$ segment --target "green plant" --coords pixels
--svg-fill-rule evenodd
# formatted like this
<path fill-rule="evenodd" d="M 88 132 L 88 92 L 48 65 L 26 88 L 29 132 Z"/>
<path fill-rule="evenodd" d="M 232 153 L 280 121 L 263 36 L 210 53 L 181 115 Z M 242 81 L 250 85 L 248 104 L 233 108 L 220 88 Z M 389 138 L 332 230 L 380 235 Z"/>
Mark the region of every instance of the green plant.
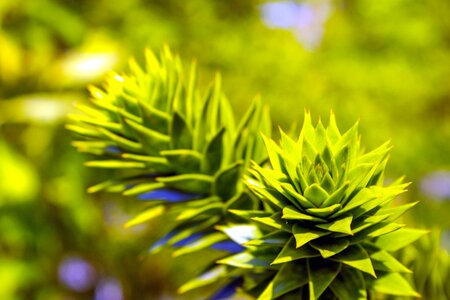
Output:
<path fill-rule="evenodd" d="M 407 204 L 396 207 L 389 206 L 394 197 L 404 192 L 407 185 L 398 180 L 385 186 L 383 177 L 390 147 L 388 142 L 368 153 L 362 152 L 356 124 L 344 134 L 339 133 L 333 114 L 326 129 L 320 121 L 314 128 L 310 116 L 306 112 L 304 124 L 298 139 L 294 140 L 281 131 L 280 147 L 272 140 L 265 138 L 266 147 L 270 160 L 270 167 L 265 167 L 253 162 L 250 174 L 246 181 L 248 187 L 265 205 L 265 210 L 231 210 L 235 214 L 258 224 L 263 235 L 247 241 L 245 251 L 223 259 L 219 263 L 229 266 L 230 282 L 241 280 L 240 286 L 246 293 L 262 299 L 276 299 L 290 296 L 296 299 L 371 299 L 375 293 L 419 297 L 401 274 L 411 272 L 389 253 L 407 245 L 423 235 L 425 231 L 405 228 L 395 220 L 416 203 Z M 236 269 L 241 272 L 236 276 Z"/>
<path fill-rule="evenodd" d="M 408 276 L 413 285 L 417 290 L 422 295 L 423 299 L 444 300 L 450 298 L 450 288 L 449 284 L 450 278 L 450 257 L 448 251 L 440 245 L 442 237 L 440 230 L 434 229 L 429 234 L 412 244 L 400 250 L 396 255 L 403 264 L 414 272 Z"/>
<path fill-rule="evenodd" d="M 258 204 L 250 197 L 242 182 L 242 173 L 252 159 L 260 163 L 266 159 L 263 142 L 258 133 L 270 134 L 271 126 L 267 110 L 262 108 L 260 101 L 255 101 L 237 125 L 230 105 L 222 91 L 219 75 L 205 94 L 201 95 L 196 85 L 196 69 L 193 63 L 188 74 L 184 72 L 179 58 L 174 56 L 166 46 L 159 59 L 149 50 L 145 52 L 146 63 L 144 70 L 132 59 L 130 63 L 131 72 L 124 74 L 112 74 L 104 83 L 102 88 L 89 87 L 92 97 L 89 105 L 77 104 L 78 108 L 86 114 L 71 115 L 71 123 L 66 127 L 79 135 L 84 140 L 72 142 L 79 151 L 96 155 L 103 159 L 86 162 L 86 166 L 120 170 L 118 177 L 88 188 L 90 193 L 102 190 L 120 192 L 127 196 L 134 196 L 143 201 L 148 201 L 149 207 L 125 225 L 130 226 L 145 222 L 160 215 L 176 215 L 175 220 L 167 225 L 173 229 L 154 245 L 152 250 L 156 251 L 166 244 L 180 247 L 174 255 L 189 253 L 209 247 L 234 252 L 242 248 L 230 241 L 224 233 L 215 229 L 217 225 L 224 225 L 233 218 L 226 210 L 234 207 L 253 208 Z"/>
<path fill-rule="evenodd" d="M 167 219 L 174 214 L 168 234 L 154 244 L 151 251 L 157 251 L 167 244 L 176 247 L 175 256 L 209 248 L 224 250 L 234 254 L 209 267 L 206 273 L 182 286 L 180 293 L 218 282 L 223 286 L 212 298 L 221 299 L 234 295 L 239 288 L 244 294 L 264 299 L 290 298 L 329 299 L 368 299 L 379 293 L 401 296 L 419 296 L 400 274 L 411 272 L 389 253 L 410 244 L 424 234 L 423 230 L 405 229 L 396 220 L 415 203 L 392 207 L 388 206 L 396 196 L 404 192 L 408 184 L 402 184 L 401 179 L 384 186 L 384 173 L 390 147 L 388 142 L 373 151 L 364 154 L 360 147 L 357 124 L 344 134 L 339 133 L 333 114 L 326 129 L 320 121 L 315 128 L 307 112 L 299 138 L 295 141 L 282 131 L 280 146 L 267 136 L 271 130 L 269 117 L 259 101 L 255 102 L 236 126 L 230 105 L 221 90 L 219 76 L 203 98 L 196 87 L 194 63 L 187 78 L 178 59 L 165 47 L 159 60 L 147 50 L 145 70 L 132 59 L 129 74 L 111 74 L 102 88 L 91 87 L 91 105 L 77 105 L 86 115 L 72 115 L 68 128 L 84 139 L 73 143 L 79 151 L 94 154 L 104 159 L 86 162 L 87 166 L 119 170 L 118 177 L 91 187 L 90 192 L 104 190 L 118 192 L 149 202 L 149 208 L 125 224 L 130 227 L 162 215 Z"/>

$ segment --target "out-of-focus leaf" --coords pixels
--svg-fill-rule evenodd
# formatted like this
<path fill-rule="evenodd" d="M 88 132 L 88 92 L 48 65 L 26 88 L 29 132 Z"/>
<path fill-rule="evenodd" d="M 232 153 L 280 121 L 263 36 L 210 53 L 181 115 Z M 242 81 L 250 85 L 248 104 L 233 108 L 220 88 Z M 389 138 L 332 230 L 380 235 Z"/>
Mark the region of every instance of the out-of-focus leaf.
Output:
<path fill-rule="evenodd" d="M 401 275 L 397 273 L 387 273 L 379 276 L 377 279 L 370 282 L 370 287 L 374 289 L 375 291 L 386 294 L 398 296 L 403 296 L 420 297 L 420 296 Z"/>
<path fill-rule="evenodd" d="M 158 200 L 170 202 L 180 202 L 192 200 L 201 198 L 202 196 L 203 195 L 195 194 L 191 194 L 175 190 L 167 189 L 156 189 L 158 190 L 153 190 L 149 192 L 143 193 L 138 196 L 138 199 L 143 200 Z"/>
<path fill-rule="evenodd" d="M 375 244 L 377 246 L 388 251 L 395 251 L 404 247 L 407 245 L 412 243 L 421 237 L 429 231 L 424 230 L 405 228 L 403 228 L 381 236 L 376 239 Z"/>
<path fill-rule="evenodd" d="M 162 204 L 157 206 L 153 207 L 144 211 L 124 224 L 124 227 L 127 228 L 143 223 L 159 216 L 163 214 L 165 210 L 165 208 Z"/>

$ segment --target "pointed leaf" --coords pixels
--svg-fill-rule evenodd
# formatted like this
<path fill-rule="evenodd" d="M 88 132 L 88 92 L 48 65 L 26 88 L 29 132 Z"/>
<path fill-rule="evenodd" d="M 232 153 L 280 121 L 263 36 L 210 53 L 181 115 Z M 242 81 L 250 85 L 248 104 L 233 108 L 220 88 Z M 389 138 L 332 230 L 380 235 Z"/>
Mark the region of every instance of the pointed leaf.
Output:
<path fill-rule="evenodd" d="M 272 263 L 273 264 L 278 264 L 285 263 L 300 259 L 307 258 L 316 257 L 320 256 L 319 252 L 307 245 L 305 245 L 299 248 L 296 248 L 295 241 L 294 237 L 291 237 L 289 241 L 286 244 L 278 255 Z"/>
<path fill-rule="evenodd" d="M 407 268 L 391 255 L 386 251 L 382 250 L 371 253 L 370 252 L 370 256 L 375 270 L 385 271 L 388 272 L 411 273 L 413 272 Z"/>
<path fill-rule="evenodd" d="M 281 183 L 281 186 L 286 193 L 287 193 L 286 196 L 288 196 L 292 203 L 298 208 L 314 208 L 315 206 L 312 202 L 307 199 L 302 195 L 297 192 L 291 184 L 283 183 Z"/>
<path fill-rule="evenodd" d="M 104 168 L 123 169 L 121 168 L 130 169 L 135 168 L 140 169 L 144 169 L 146 166 L 146 164 L 141 162 L 135 162 L 116 160 L 102 160 L 98 161 L 88 161 L 83 164 L 89 167 Z"/>
<path fill-rule="evenodd" d="M 289 158 L 293 159 L 296 158 L 301 157 L 301 149 L 299 145 L 292 139 L 280 128 L 281 141 L 280 143 L 284 153 L 291 156 Z M 293 160 L 294 164 L 298 161 Z M 296 176 L 292 178 L 294 180 Z"/>
<path fill-rule="evenodd" d="M 282 218 L 284 219 L 291 220 L 300 220 L 316 222 L 322 222 L 323 224 L 327 220 L 316 217 L 298 212 L 296 208 L 291 206 L 292 207 L 288 206 L 284 208 L 283 209 L 283 214 Z"/>
<path fill-rule="evenodd" d="M 88 193 L 96 193 L 109 187 L 113 185 L 118 182 L 115 180 L 109 180 L 102 182 L 89 187 L 87 190 Z"/>
<path fill-rule="evenodd" d="M 254 211 L 241 210 L 231 209 L 229 212 L 236 215 L 249 220 L 256 217 L 268 217 L 273 214 L 268 212 L 256 210 Z"/>
<path fill-rule="evenodd" d="M 337 211 L 342 208 L 341 204 L 335 204 L 327 207 L 315 208 L 310 208 L 306 209 L 306 212 L 309 214 L 322 218 L 326 218 Z"/>
<path fill-rule="evenodd" d="M 281 165 L 281 161 L 280 154 L 282 152 L 278 145 L 272 140 L 263 135 L 262 135 L 269 157 L 271 165 L 274 170 L 280 170 L 282 169 Z"/>
<path fill-rule="evenodd" d="M 253 196 L 252 198 L 246 190 L 235 195 L 225 203 L 224 204 L 224 213 L 227 214 L 232 210 L 253 210 L 258 208 L 260 204 L 259 200 L 254 198 Z"/>
<path fill-rule="evenodd" d="M 398 296 L 404 296 L 421 297 L 400 274 L 396 273 L 385 273 L 387 274 L 380 275 L 377 279 L 372 281 L 370 285 L 371 288 L 380 293 Z"/>
<path fill-rule="evenodd" d="M 174 149 L 190 149 L 192 146 L 192 142 L 193 138 L 192 135 L 191 130 L 183 117 L 178 113 L 174 111 L 170 128 L 171 146 Z"/>
<path fill-rule="evenodd" d="M 330 173 L 327 172 L 323 177 L 322 181 L 320 182 L 320 186 L 329 194 L 335 191 L 336 185 L 333 179 L 330 174 Z M 324 203 L 326 201 L 325 199 Z"/>
<path fill-rule="evenodd" d="M 277 191 L 271 188 L 266 188 L 252 184 L 249 184 L 247 181 L 247 185 L 250 190 L 251 191 L 256 195 L 260 197 L 263 201 L 269 202 L 274 205 L 282 209 L 283 208 L 291 204 L 290 201 Z"/>
<path fill-rule="evenodd" d="M 151 154 L 158 154 L 160 151 L 169 149 L 170 137 L 166 135 L 153 130 L 149 128 L 143 126 L 131 120 L 127 119 L 126 124 L 133 128 L 138 135 L 140 141 L 143 145 L 146 151 L 147 151 Z"/>
<path fill-rule="evenodd" d="M 155 253 L 162 249 L 163 246 L 168 245 L 172 245 L 187 239 L 193 236 L 198 237 L 205 234 L 201 232 L 206 229 L 210 229 L 220 218 L 219 216 L 215 216 L 205 220 L 183 224 L 179 225 L 174 229 L 160 239 L 155 243 L 152 246 L 149 250 L 150 253 Z"/>
<path fill-rule="evenodd" d="M 66 129 L 71 131 L 82 136 L 90 137 L 94 137 L 98 138 L 102 136 L 101 135 L 96 129 L 92 129 L 81 126 L 76 125 L 72 124 L 66 124 L 65 127 Z"/>
<path fill-rule="evenodd" d="M 360 218 L 352 224 L 352 230 L 353 234 L 356 234 L 372 226 L 374 226 L 381 222 L 385 220 L 390 216 L 388 215 L 375 215 L 373 216 L 369 216 L 364 218 L 362 217 Z"/>
<path fill-rule="evenodd" d="M 335 144 L 341 137 L 341 135 L 337 126 L 335 116 L 333 112 L 331 112 L 330 115 L 329 126 L 328 124 L 327 131 L 327 136 L 332 144 Z"/>
<path fill-rule="evenodd" d="M 174 170 L 178 173 L 190 173 L 199 172 L 202 159 L 201 154 L 196 151 L 192 150 L 180 149 L 175 150 L 171 150 L 161 151 L 160 153 L 170 164 L 173 170 Z"/>
<path fill-rule="evenodd" d="M 238 188 L 238 183 L 240 183 L 242 167 L 242 161 L 239 161 L 219 171 L 215 178 L 213 189 L 214 193 L 219 196 L 226 201 L 236 195 Z"/>
<path fill-rule="evenodd" d="M 269 217 L 252 217 L 251 219 L 255 221 L 277 229 L 281 229 L 288 232 L 291 232 L 291 225 L 288 224 L 287 221 L 282 219 L 281 217 L 281 213 L 278 213 L 274 214 Z"/>
<path fill-rule="evenodd" d="M 316 230 L 308 228 L 301 227 L 298 223 L 293 226 L 293 234 L 296 242 L 296 246 L 297 248 L 301 247 L 309 242 L 318 238 L 326 235 L 330 233 L 329 232 L 320 230 Z"/>
<path fill-rule="evenodd" d="M 297 177 L 299 181 L 299 184 L 301 188 L 301 192 L 302 190 L 304 192 L 309 185 L 309 182 L 302 169 L 302 164 L 298 164 L 296 168 Z"/>
<path fill-rule="evenodd" d="M 100 132 L 106 137 L 111 140 L 115 142 L 120 148 L 124 150 L 128 150 L 134 152 L 138 152 L 142 151 L 142 145 L 138 142 L 128 139 L 112 132 L 104 128 L 99 127 L 98 130 Z"/>
<path fill-rule="evenodd" d="M 269 267 L 271 262 L 274 258 L 276 254 L 269 252 L 259 251 L 252 253 L 248 251 L 244 251 L 244 252 L 222 259 L 216 262 L 219 264 L 223 264 L 245 269 L 251 269 L 259 267 L 265 267 L 265 268 Z"/>
<path fill-rule="evenodd" d="M 338 263 L 328 262 L 325 265 L 322 260 L 307 259 L 307 266 L 309 278 L 309 299 L 314 300 L 318 299 L 336 277 L 341 269 L 341 264 Z"/>
<path fill-rule="evenodd" d="M 112 132 L 120 133 L 123 129 L 122 124 L 103 120 L 97 119 L 99 118 L 94 118 L 83 115 L 69 114 L 68 117 L 73 121 L 81 123 L 81 124 L 86 123 L 90 125 L 97 126 L 101 128 L 104 128 Z"/>
<path fill-rule="evenodd" d="M 319 151 L 323 151 L 327 142 L 326 137 L 326 131 L 320 119 L 319 119 L 318 123 L 315 129 L 315 148 Z"/>
<path fill-rule="evenodd" d="M 202 232 L 197 232 L 199 233 L 195 233 L 187 237 L 172 244 L 173 247 L 183 247 L 183 246 L 191 244 L 197 241 L 206 236 L 206 233 Z"/>
<path fill-rule="evenodd" d="M 269 283 L 264 291 L 262 292 L 258 298 L 260 300 L 271 299 L 275 299 L 308 283 L 308 272 L 306 266 L 303 264 L 284 264 L 277 273 L 273 280 Z"/>
<path fill-rule="evenodd" d="M 316 207 L 320 207 L 325 200 L 329 198 L 329 195 L 319 184 L 315 183 L 306 188 L 304 195 L 311 203 L 313 203 Z"/>
<path fill-rule="evenodd" d="M 340 300 L 350 300 L 348 299 L 357 300 L 367 300 L 367 295 L 364 278 L 362 275 L 362 273 L 352 268 L 342 267 L 341 271 L 335 280 L 330 284 L 330 288 L 335 295 Z"/>
<path fill-rule="evenodd" d="M 341 210 L 337 213 L 334 215 L 338 216 L 342 215 L 349 211 L 366 203 L 376 198 L 371 189 L 365 188 L 361 190 L 357 193 L 357 194 L 346 203 L 344 205 L 343 209 Z"/>
<path fill-rule="evenodd" d="M 334 232 L 347 234 L 352 236 L 351 225 L 353 218 L 350 214 L 349 216 L 345 216 L 345 217 L 328 223 L 322 224 L 316 224 L 315 226 L 322 229 Z"/>
<path fill-rule="evenodd" d="M 359 245 L 354 245 L 349 247 L 342 252 L 330 258 L 332 260 L 337 261 L 369 274 L 376 277 L 372 264 L 371 260 L 367 252 Z"/>
<path fill-rule="evenodd" d="M 315 240 L 309 243 L 310 246 L 319 251 L 322 257 L 324 258 L 328 258 L 340 253 L 348 247 L 350 243 L 347 239 L 343 238 L 333 238 L 331 239 Z"/>
<path fill-rule="evenodd" d="M 339 188 L 331 194 L 329 198 L 328 198 L 323 202 L 322 206 L 326 207 L 332 205 L 337 204 L 342 202 L 344 196 L 349 184 L 346 182 Z"/>
<path fill-rule="evenodd" d="M 199 207 L 188 208 L 184 210 L 177 216 L 176 220 L 180 221 L 185 220 L 192 219 L 200 215 L 206 214 L 207 215 L 212 213 L 215 214 L 219 214 L 223 208 L 223 204 L 221 203 L 219 198 L 215 197 L 210 197 L 208 198 L 212 203 Z"/>
<path fill-rule="evenodd" d="M 227 238 L 225 234 L 218 232 L 216 232 L 202 237 L 197 240 L 196 240 L 177 250 L 173 253 L 173 256 L 176 257 L 201 250 L 211 246 L 218 242 L 228 239 Z"/>
<path fill-rule="evenodd" d="M 305 140 L 315 141 L 315 130 L 312 123 L 311 116 L 309 112 L 305 111 L 304 115 L 304 120 L 303 125 L 301 130 L 301 134 L 304 136 Z"/>
<path fill-rule="evenodd" d="M 367 163 L 362 163 L 349 170 L 348 175 L 348 179 L 350 183 L 347 195 L 352 192 L 359 187 L 365 187 L 365 184 L 360 184 L 363 182 L 368 182 L 373 174 L 376 170 L 378 166 L 377 164 Z"/>
<path fill-rule="evenodd" d="M 163 214 L 165 210 L 165 206 L 163 205 L 159 205 L 157 206 L 156 206 L 146 210 L 135 217 L 128 221 L 124 224 L 124 227 L 127 228 L 146 222 Z"/>
<path fill-rule="evenodd" d="M 383 249 L 387 251 L 396 251 L 412 243 L 424 235 L 428 233 L 428 231 L 424 230 L 406 228 L 402 228 L 393 232 L 378 237 L 375 242 L 376 246 Z"/>
<path fill-rule="evenodd" d="M 157 182 L 150 182 L 148 183 L 138 184 L 130 188 L 123 192 L 123 195 L 127 196 L 132 195 L 141 194 L 149 192 L 155 190 L 163 188 L 165 186 L 161 183 Z"/>
<path fill-rule="evenodd" d="M 393 207 L 389 207 L 383 208 L 378 211 L 379 214 L 388 214 L 390 220 L 395 220 L 399 218 L 401 216 L 408 210 L 413 207 L 419 202 L 417 201 L 418 202 L 414 202 L 398 206 Z"/>
<path fill-rule="evenodd" d="M 255 116 L 258 111 L 261 104 L 260 101 L 253 101 L 251 105 L 247 110 L 237 126 L 236 131 L 239 135 L 236 137 L 235 144 L 236 146 L 239 142 L 241 137 L 241 135 L 245 128 L 249 128 L 251 121 L 255 119 Z"/>
<path fill-rule="evenodd" d="M 227 274 L 227 267 L 223 265 L 218 265 L 209 270 L 196 278 L 189 281 L 182 285 L 177 291 L 181 294 L 197 288 L 205 286 L 211 284 L 215 282 L 219 279 L 223 277 Z"/>
<path fill-rule="evenodd" d="M 172 171 L 168 162 L 165 158 L 157 156 L 140 155 L 128 153 L 124 153 L 120 155 L 123 159 L 130 160 L 134 160 L 140 162 L 144 162 L 147 166 L 149 169 L 156 170 L 160 172 L 167 172 Z"/>
<path fill-rule="evenodd" d="M 205 194 L 209 194 L 212 188 L 213 178 L 209 176 L 201 174 L 183 174 L 179 175 L 164 177 L 158 177 L 157 181 L 165 184 L 166 186 L 190 193 Z"/>
<path fill-rule="evenodd" d="M 170 118 L 170 115 L 160 110 L 153 106 L 148 104 L 144 101 L 140 100 L 138 103 L 142 116 L 143 116 L 144 126 L 148 128 L 152 128 L 167 135 L 168 131 Z"/>
<path fill-rule="evenodd" d="M 382 236 L 396 231 L 401 228 L 405 226 L 404 224 L 391 223 L 387 222 L 381 222 L 376 225 L 364 231 L 363 232 L 369 237 L 373 238 Z"/>
<path fill-rule="evenodd" d="M 215 136 L 210 140 L 205 149 L 204 153 L 204 157 L 202 169 L 209 174 L 214 174 L 220 167 L 222 163 L 223 156 L 224 138 L 225 129 L 223 128 L 217 132 Z"/>
<path fill-rule="evenodd" d="M 259 246 L 268 245 L 282 247 L 287 243 L 291 236 L 292 235 L 284 231 L 277 231 L 272 233 L 271 233 L 264 236 L 260 238 L 255 240 L 251 240 L 245 243 L 246 246 Z"/>

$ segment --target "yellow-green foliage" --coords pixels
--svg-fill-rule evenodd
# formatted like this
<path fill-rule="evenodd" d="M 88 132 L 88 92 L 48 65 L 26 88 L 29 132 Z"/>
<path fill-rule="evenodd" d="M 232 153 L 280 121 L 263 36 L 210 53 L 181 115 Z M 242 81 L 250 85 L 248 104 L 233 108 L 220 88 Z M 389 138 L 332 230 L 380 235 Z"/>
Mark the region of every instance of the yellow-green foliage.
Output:
<path fill-rule="evenodd" d="M 405 228 L 395 220 L 415 203 L 394 207 L 389 206 L 394 197 L 404 192 L 407 185 L 399 180 L 385 186 L 383 177 L 390 147 L 387 143 L 367 153 L 362 152 L 356 125 L 342 135 L 338 129 L 333 114 L 327 127 L 320 122 L 314 127 L 307 112 L 299 138 L 293 139 L 281 132 L 280 146 L 266 137 L 266 147 L 270 160 L 269 168 L 253 163 L 250 177 L 245 181 L 253 194 L 266 204 L 266 209 L 254 211 L 232 210 L 235 214 L 255 222 L 263 228 L 267 228 L 266 234 L 246 242 L 247 250 L 242 253 L 220 260 L 219 263 L 254 272 L 266 269 L 267 278 L 258 283 L 258 299 L 277 299 L 289 293 L 303 299 L 328 299 L 333 296 L 341 300 L 356 299 L 368 299 L 368 293 L 376 292 L 401 296 L 418 296 L 401 274 L 411 272 L 388 252 L 402 248 L 423 235 L 425 231 Z"/>
<path fill-rule="evenodd" d="M 227 208 L 244 205 L 251 207 L 255 205 L 243 187 L 241 178 L 251 160 L 262 162 L 266 157 L 260 131 L 270 135 L 271 128 L 269 115 L 258 100 L 254 102 L 240 122 L 236 123 L 228 101 L 222 91 L 220 77 L 216 76 L 212 85 L 204 94 L 196 87 L 196 71 L 194 63 L 189 72 L 185 72 L 179 59 L 167 47 L 162 50 L 159 60 L 150 50 L 146 51 L 146 62 L 143 68 L 131 59 L 129 73 L 109 75 L 102 88 L 90 86 L 91 100 L 89 105 L 77 105 L 84 114 L 71 115 L 71 124 L 66 126 L 84 139 L 73 143 L 79 151 L 97 155 L 101 160 L 90 161 L 85 164 L 92 167 L 121 170 L 118 178 L 113 178 L 90 188 L 91 193 L 105 189 L 116 192 L 121 192 L 126 196 L 134 196 L 149 203 L 148 209 L 128 222 L 127 226 L 135 225 L 175 210 L 176 220 L 169 225 L 176 228 L 154 246 L 154 251 L 164 244 L 175 244 L 192 235 L 201 233 L 205 236 L 188 245 L 177 254 L 199 250 L 226 239 L 225 235 L 213 230 L 214 226 L 221 223 Z"/>

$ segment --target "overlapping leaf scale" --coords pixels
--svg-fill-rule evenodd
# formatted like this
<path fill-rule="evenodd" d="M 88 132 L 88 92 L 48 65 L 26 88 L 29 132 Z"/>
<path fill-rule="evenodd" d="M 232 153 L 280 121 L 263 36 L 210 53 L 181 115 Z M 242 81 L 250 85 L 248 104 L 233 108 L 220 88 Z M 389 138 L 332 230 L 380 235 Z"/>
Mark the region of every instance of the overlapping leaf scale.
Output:
<path fill-rule="evenodd" d="M 196 86 L 196 67 L 194 63 L 186 73 L 179 59 L 166 46 L 158 57 L 150 50 L 145 51 L 145 61 L 142 66 L 132 59 L 129 64 L 129 71 L 122 74 L 111 73 L 100 87 L 89 86 L 91 97 L 88 103 L 76 104 L 82 113 L 71 115 L 67 128 L 75 133 L 81 139 L 72 143 L 80 151 L 95 155 L 97 159 L 87 162 L 86 166 L 116 170 L 117 178 L 100 183 L 90 188 L 90 193 L 103 190 L 122 193 L 148 203 L 148 209 L 128 222 L 125 226 L 132 226 L 148 221 L 161 215 L 175 215 L 170 226 L 174 229 L 155 244 L 154 251 L 165 245 L 183 245 L 177 254 L 182 254 L 210 247 L 217 249 L 237 249 L 224 244 L 225 234 L 214 230 L 214 225 L 226 223 L 226 208 L 248 209 L 255 206 L 255 200 L 249 196 L 242 182 L 242 176 L 252 160 L 260 164 L 267 156 L 260 133 L 270 136 L 271 128 L 269 114 L 259 100 L 255 100 L 242 119 L 236 123 L 229 103 L 222 91 L 220 75 L 216 76 L 213 82 L 203 95 Z M 198 238 L 189 240 L 190 234 Z M 181 237 L 186 240 L 180 244 Z"/>
<path fill-rule="evenodd" d="M 384 172 L 390 147 L 388 142 L 372 151 L 365 153 L 361 150 L 357 124 L 341 135 L 333 114 L 326 128 L 320 121 L 314 127 L 310 115 L 306 112 L 303 128 L 297 140 L 293 139 L 282 131 L 279 144 L 268 138 L 264 138 L 271 166 L 252 164 L 250 174 L 246 181 L 250 191 L 266 205 L 267 211 L 232 210 L 234 214 L 260 225 L 263 232 L 261 236 L 244 244 L 248 248 L 243 252 L 220 262 L 241 269 L 245 269 L 247 274 L 265 268 L 274 274 L 255 285 L 260 287 L 259 299 L 278 299 L 287 294 L 297 295 L 297 299 L 326 299 L 333 297 L 341 300 L 356 299 L 368 299 L 367 289 L 383 293 L 408 296 L 418 296 L 400 274 L 411 272 L 388 252 L 399 249 L 421 236 L 423 231 L 403 229 L 404 225 L 395 221 L 414 204 L 407 204 L 395 207 L 389 206 L 394 198 L 405 191 L 407 185 L 399 180 L 384 186 Z M 395 280 L 401 288 L 394 292 L 389 279 Z M 396 246 L 396 237 L 401 243 Z M 245 261 L 236 262 L 238 258 Z"/>

